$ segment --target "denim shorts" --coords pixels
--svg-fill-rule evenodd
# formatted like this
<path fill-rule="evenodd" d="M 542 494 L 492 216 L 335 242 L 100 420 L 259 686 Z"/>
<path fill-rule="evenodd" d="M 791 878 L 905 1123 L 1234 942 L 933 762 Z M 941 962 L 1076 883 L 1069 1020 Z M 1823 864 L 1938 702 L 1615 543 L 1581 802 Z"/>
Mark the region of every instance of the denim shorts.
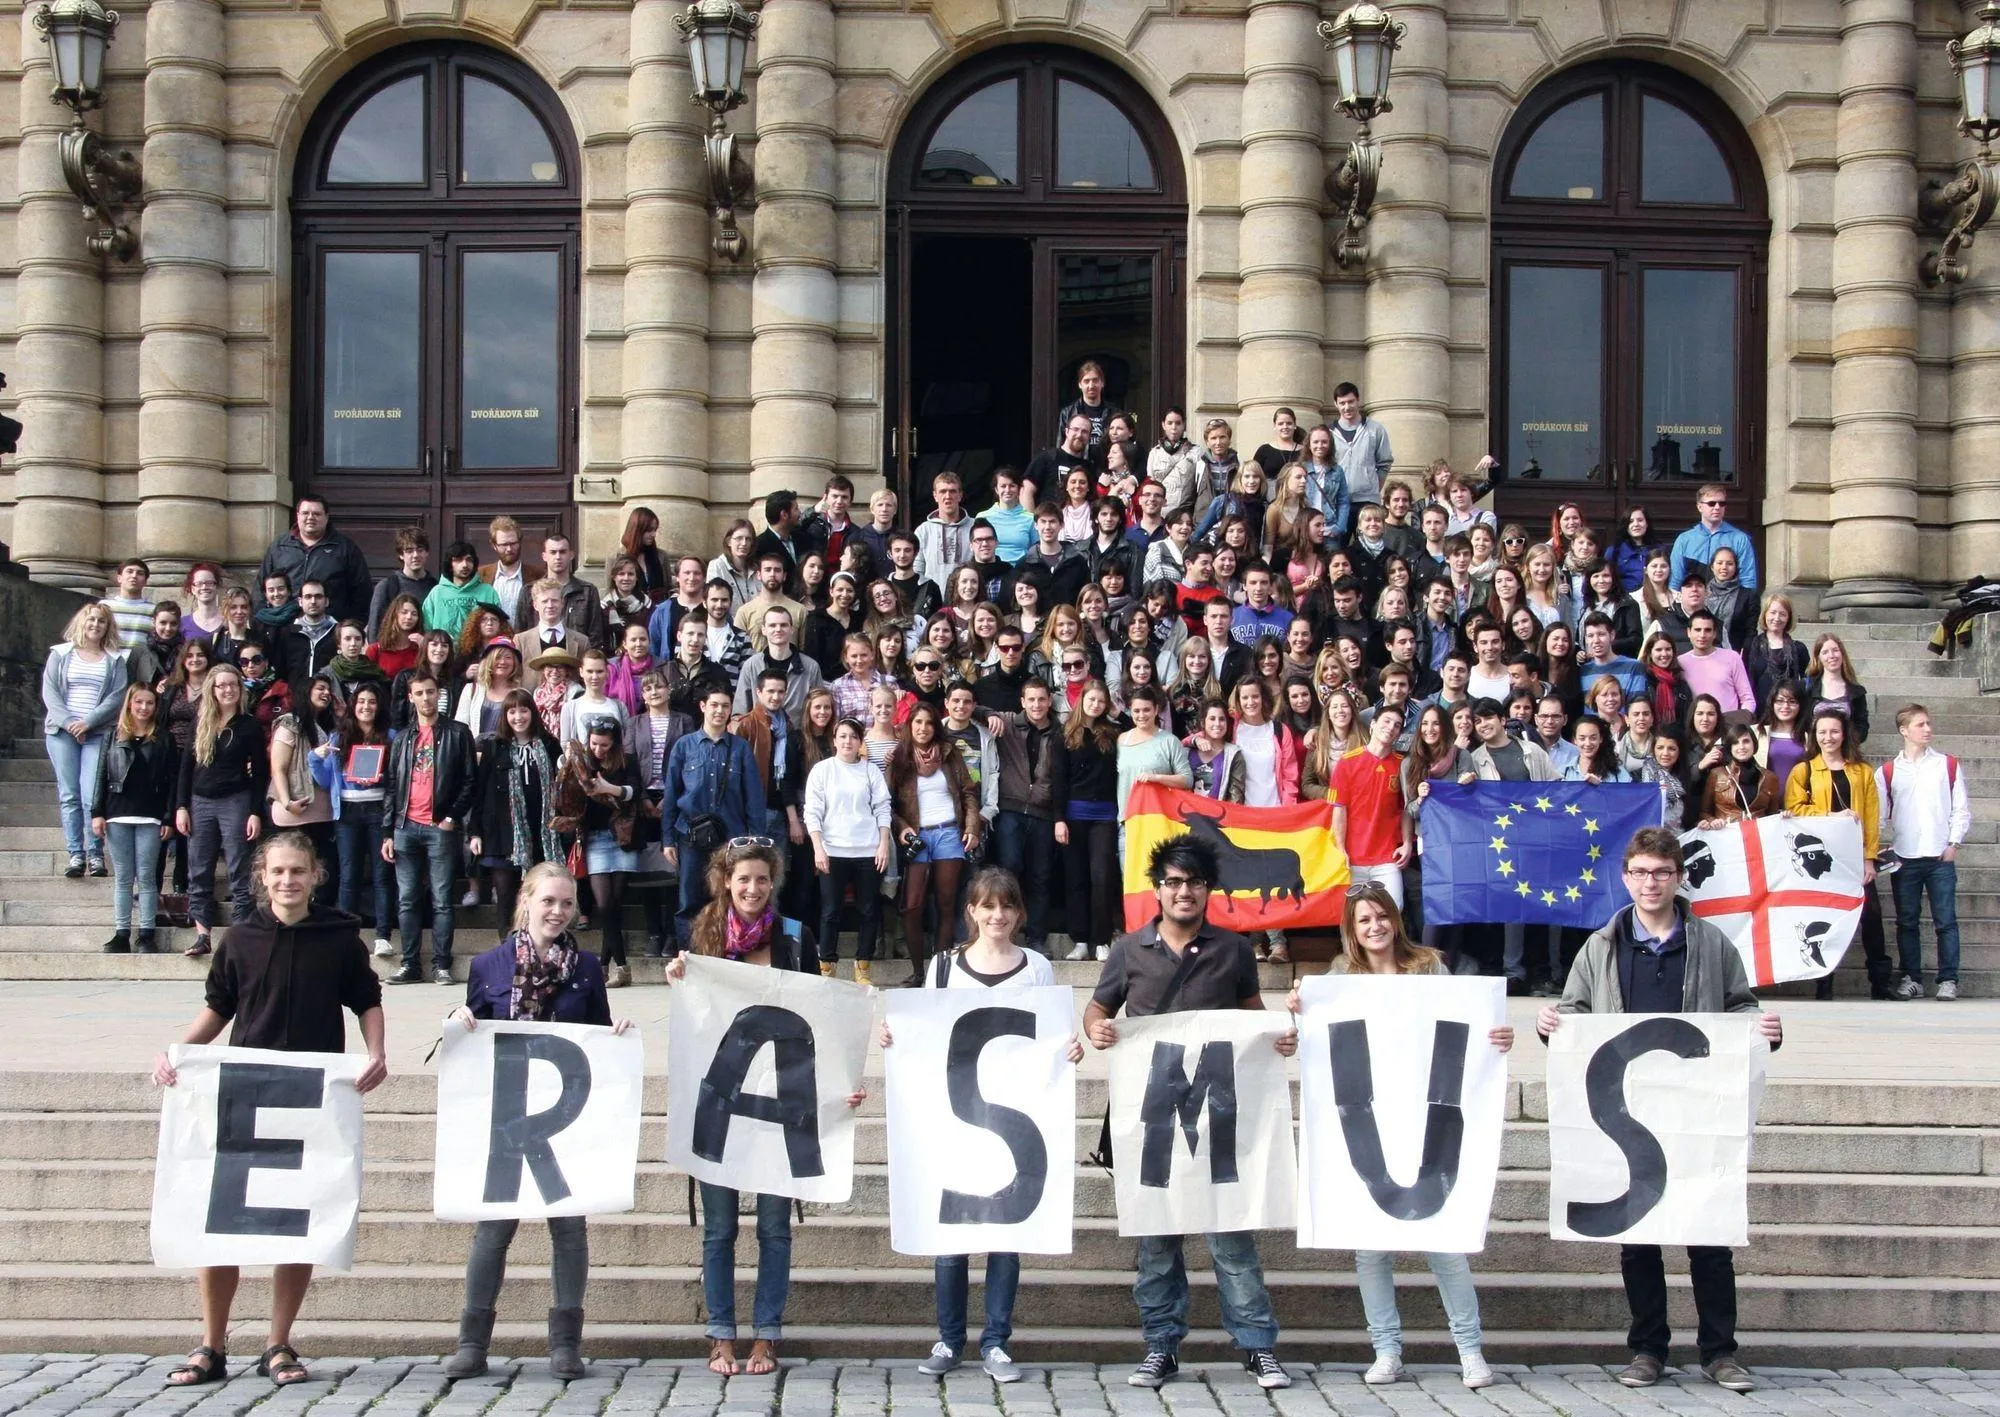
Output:
<path fill-rule="evenodd" d="M 913 863 L 928 863 L 966 859 L 962 835 L 957 826 L 947 824 L 919 829 L 919 844 L 910 856 Z"/>
<path fill-rule="evenodd" d="M 639 852 L 619 847 L 614 832 L 608 830 L 592 831 L 584 839 L 584 853 L 587 873 L 593 875 L 623 872 L 636 872 L 639 868 Z"/>

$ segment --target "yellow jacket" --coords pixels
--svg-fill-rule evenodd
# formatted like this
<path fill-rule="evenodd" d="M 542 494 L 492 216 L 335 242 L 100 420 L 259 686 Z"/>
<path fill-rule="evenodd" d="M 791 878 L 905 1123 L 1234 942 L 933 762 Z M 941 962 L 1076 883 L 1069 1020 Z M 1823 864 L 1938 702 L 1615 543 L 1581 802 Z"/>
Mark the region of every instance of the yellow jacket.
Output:
<path fill-rule="evenodd" d="M 1794 816 L 1826 816 L 1834 814 L 1831 772 L 1821 757 L 1815 755 L 1795 767 L 1785 789 L 1783 811 Z M 1879 843 L 1879 802 L 1874 771 L 1864 764 L 1848 761 L 1843 770 L 1850 785 L 1850 799 L 1862 826 L 1865 860 L 1876 859 Z"/>

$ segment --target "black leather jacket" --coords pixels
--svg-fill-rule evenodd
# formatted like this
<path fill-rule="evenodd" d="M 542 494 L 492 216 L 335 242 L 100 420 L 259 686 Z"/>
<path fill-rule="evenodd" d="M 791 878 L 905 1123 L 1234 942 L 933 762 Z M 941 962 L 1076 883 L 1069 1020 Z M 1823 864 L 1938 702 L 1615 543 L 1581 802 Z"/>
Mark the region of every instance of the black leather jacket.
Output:
<path fill-rule="evenodd" d="M 463 724 L 440 717 L 433 725 L 434 751 L 432 790 L 432 823 L 447 820 L 462 831 L 475 801 L 476 760 L 473 736 Z M 409 790 L 418 733 L 414 718 L 411 725 L 398 734 L 390 748 L 388 769 L 385 779 L 385 819 L 391 830 L 407 825 Z"/>

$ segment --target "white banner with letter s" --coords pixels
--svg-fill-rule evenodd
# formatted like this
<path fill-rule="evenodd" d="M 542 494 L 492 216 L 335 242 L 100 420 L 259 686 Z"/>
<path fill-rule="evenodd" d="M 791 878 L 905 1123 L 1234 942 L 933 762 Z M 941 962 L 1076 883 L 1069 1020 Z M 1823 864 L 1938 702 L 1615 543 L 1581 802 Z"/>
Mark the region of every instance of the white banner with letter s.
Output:
<path fill-rule="evenodd" d="M 455 1021 L 446 1021 L 438 1069 L 433 1213 L 443 1220 L 524 1219 L 623 1212 L 632 1210 L 640 1136 L 643 1042 L 636 1027 L 618 1036 L 608 1027 L 481 1020 L 470 1033 Z"/>
<path fill-rule="evenodd" d="M 283 1052 L 205 1045 L 177 1045 L 168 1051 L 178 1082 L 163 1092 L 151 1220 L 151 1247 L 155 1265 L 168 1268 L 310 1264 L 345 1271 L 352 1263 L 361 1188 L 362 1103 L 354 1085 L 367 1060 L 363 1055 Z"/>
<path fill-rule="evenodd" d="M 1320 975 L 1302 980 L 1299 1055 L 1301 1070 L 1299 1244 L 1315 1248 L 1476 1253 L 1483 1249 L 1500 1158 L 1507 1082 L 1506 1059 L 1486 1035 L 1506 1021 L 1504 982 L 1497 978 L 1351 975 Z"/>
<path fill-rule="evenodd" d="M 1121 1236 L 1185 1234 L 1292 1228 L 1296 1222 L 1296 1157 L 1286 1059 L 1275 1051 L 1274 1041 L 1293 1026 L 1286 1014 L 1260 1010 L 1206 1010 L 1117 1019 L 1118 1041 L 1110 1050 L 1110 1106 L 1114 1185 Z"/>
<path fill-rule="evenodd" d="M 670 989 L 667 1161 L 699 1180 L 733 1189 L 824 1203 L 844 1203 L 852 1191 L 855 1118 L 846 1098 L 860 1088 L 873 1016 L 870 989 L 840 980 L 708 957 L 688 956 L 685 979 Z"/>
<path fill-rule="evenodd" d="M 1552 1238 L 1641 1244 L 1741 1246 L 1748 1240 L 1747 1179 L 1751 1132 L 1769 1048 L 1757 1030 L 1757 1013 L 1722 1014 L 1566 1014 L 1548 1041 L 1549 1216 Z"/>
<path fill-rule="evenodd" d="M 1071 1251 L 1076 1137 L 1075 1070 L 1065 1054 L 1076 1029 L 1072 991 L 1066 987 L 1012 987 L 987 990 L 929 989 L 889 993 L 884 1000 L 892 1042 L 884 1055 L 892 1248 L 905 1255 L 955 1255 L 996 1252 L 1066 1254 Z"/>

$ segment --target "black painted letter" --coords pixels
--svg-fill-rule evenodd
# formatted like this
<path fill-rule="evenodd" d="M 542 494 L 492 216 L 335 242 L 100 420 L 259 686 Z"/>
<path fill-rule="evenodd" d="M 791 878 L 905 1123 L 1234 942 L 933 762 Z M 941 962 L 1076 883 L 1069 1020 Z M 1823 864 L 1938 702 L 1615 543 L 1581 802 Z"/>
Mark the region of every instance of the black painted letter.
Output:
<path fill-rule="evenodd" d="M 572 1192 L 549 1143 L 551 1138 L 573 1123 L 585 1107 L 592 1088 L 591 1066 L 583 1049 L 570 1039 L 548 1034 L 502 1033 L 495 1035 L 489 1152 L 483 1199 L 487 1203 L 512 1203 L 518 1201 L 523 1163 L 532 1172 L 545 1205 L 567 1198 Z M 550 1109 L 529 1116 L 527 1106 L 530 1063 L 538 1059 L 555 1067 L 561 1084 L 560 1094 Z"/>
<path fill-rule="evenodd" d="M 252 1169 L 303 1170 L 304 1141 L 296 1138 L 263 1138 L 256 1135 L 257 1113 L 261 1108 L 311 1110 L 321 1107 L 325 1074 L 322 1069 L 266 1064 L 223 1062 L 219 1070 L 216 1153 L 206 1227 L 206 1233 L 302 1238 L 309 1232 L 310 1210 L 256 1206 L 247 1203 L 247 1186 Z"/>
<path fill-rule="evenodd" d="M 952 1112 L 964 1122 L 999 1136 L 1011 1153 L 1016 1173 L 1006 1185 L 988 1196 L 977 1196 L 946 1189 L 941 1198 L 939 1221 L 944 1224 L 1015 1224 L 1026 1220 L 1035 1211 L 1044 1193 L 1049 1165 L 1046 1145 L 1032 1118 L 1020 1111 L 988 1102 L 979 1092 L 977 1074 L 980 1055 L 988 1043 L 1001 1036 L 1035 1037 L 1036 1016 L 1027 1010 L 987 1007 L 962 1014 L 953 1027 L 947 1054 L 947 1087 Z"/>
<path fill-rule="evenodd" d="M 805 1019 L 793 1011 L 772 1005 L 755 1005 L 740 1011 L 724 1036 L 700 1087 L 692 1129 L 693 1154 L 712 1162 L 722 1161 L 732 1117 L 738 1115 L 782 1126 L 790 1168 L 794 1179 L 824 1175 L 817 1129 L 817 1093 L 814 1037 Z M 768 1044 L 775 1048 L 776 1097 L 743 1093 L 743 1081 L 757 1053 Z"/>
<path fill-rule="evenodd" d="M 1199 1118 L 1205 1103 L 1209 1114 L 1210 1179 L 1215 1185 L 1238 1181 L 1236 1154 L 1237 1103 L 1233 1064 L 1233 1045 L 1224 1039 L 1203 1044 L 1192 1081 L 1184 1073 L 1185 1049 L 1181 1044 L 1156 1043 L 1141 1109 L 1143 1139 L 1140 1185 L 1161 1188 L 1168 1186 L 1172 1168 L 1174 1127 L 1177 1120 L 1192 1156 L 1199 1138 Z"/>
<path fill-rule="evenodd" d="M 1457 1180 L 1464 1130 L 1461 1101 L 1469 1028 L 1464 1022 L 1439 1020 L 1435 1023 L 1424 1140 L 1415 1183 L 1407 1187 L 1396 1184 L 1389 1176 L 1373 1108 L 1372 1070 L 1366 1020 L 1346 1020 L 1330 1025 L 1330 1052 L 1336 1104 L 1350 1158 L 1380 1210 L 1399 1220 L 1421 1220 L 1436 1215 L 1444 1206 Z"/>
<path fill-rule="evenodd" d="M 1679 1017 L 1665 1016 L 1645 1019 L 1599 1048 L 1586 1067 L 1586 1093 L 1592 1118 L 1625 1156 L 1629 1174 L 1628 1190 L 1621 1196 L 1605 1202 L 1569 1202 L 1567 1209 L 1568 1226 L 1579 1234 L 1603 1239 L 1629 1231 L 1659 1203 L 1667 1183 L 1667 1160 L 1659 1142 L 1647 1128 L 1630 1115 L 1624 1095 L 1624 1076 L 1631 1063 L 1648 1052 L 1665 1051 L 1685 1059 L 1710 1056 L 1709 1040 L 1700 1028 Z"/>

